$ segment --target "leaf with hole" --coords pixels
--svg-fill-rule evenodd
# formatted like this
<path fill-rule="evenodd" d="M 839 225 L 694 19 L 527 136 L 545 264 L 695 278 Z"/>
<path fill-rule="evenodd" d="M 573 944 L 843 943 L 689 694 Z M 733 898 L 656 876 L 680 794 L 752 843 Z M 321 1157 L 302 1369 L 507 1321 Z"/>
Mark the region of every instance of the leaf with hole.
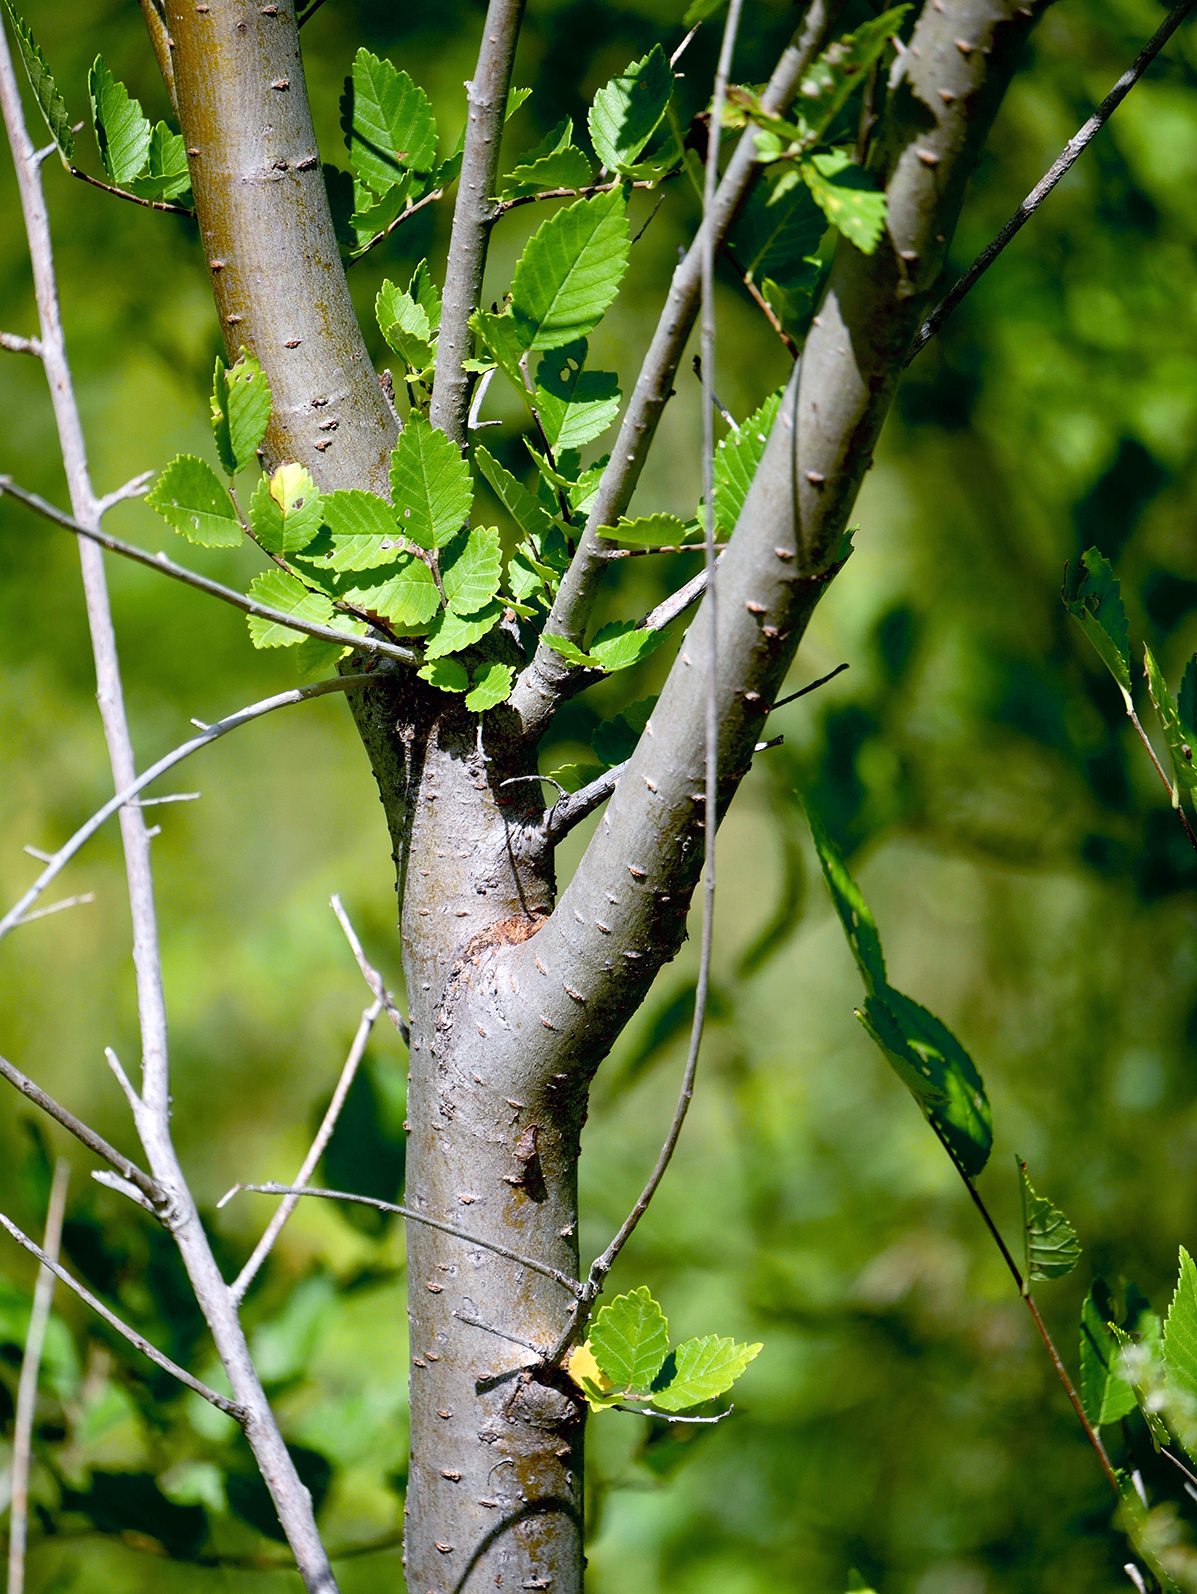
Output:
<path fill-rule="evenodd" d="M 264 476 L 260 479 L 251 498 L 249 509 L 250 527 L 260 546 L 268 553 L 283 554 L 301 551 L 309 545 L 320 531 L 322 500 L 311 475 L 304 467 L 295 463 L 281 464 L 269 479 Z"/>
<path fill-rule="evenodd" d="M 1173 806 L 1179 806 L 1179 793 L 1197 790 L 1197 769 L 1194 765 L 1194 743 L 1190 741 L 1190 733 L 1182 723 L 1176 703 L 1150 648 L 1145 646 L 1145 673 L 1148 680 L 1149 690 L 1166 745 L 1173 774 Z"/>
<path fill-rule="evenodd" d="M 589 346 L 584 338 L 543 355 L 537 366 L 535 404 L 546 439 L 551 450 L 581 449 L 606 431 L 618 416 L 621 397 L 617 378 L 613 373 L 584 371 Z"/>
<path fill-rule="evenodd" d="M 567 206 L 543 223 L 528 241 L 517 264 L 512 285 L 512 316 L 521 347 L 532 350 L 555 349 L 589 334 L 615 299 L 626 269 L 630 246 L 625 196 L 618 187 Z"/>
<path fill-rule="evenodd" d="M 596 1362 L 613 1387 L 642 1392 L 647 1391 L 663 1365 L 669 1348 L 667 1319 L 646 1286 L 640 1286 L 628 1294 L 619 1296 L 598 1311 L 591 1327 L 589 1345 Z"/>
<path fill-rule="evenodd" d="M 341 618 L 326 595 L 309 591 L 294 575 L 275 569 L 256 576 L 249 589 L 249 596 L 264 605 L 300 619 L 327 626 L 336 625 Z M 272 619 L 250 614 L 247 619 L 251 640 L 255 648 L 263 649 L 296 645 L 303 640 L 303 633 Z"/>
<path fill-rule="evenodd" d="M 846 239 L 867 256 L 873 253 L 884 229 L 886 213 L 886 195 L 876 187 L 870 172 L 853 163 L 848 151 L 837 150 L 829 153 L 813 155 L 801 163 L 801 173 L 817 204 L 823 211 L 827 219 Z"/>
<path fill-rule="evenodd" d="M 353 171 L 360 180 L 380 196 L 409 173 L 431 174 L 435 158 L 438 131 L 429 98 L 407 74 L 363 47 L 358 49 L 341 102 L 341 124 Z"/>
<path fill-rule="evenodd" d="M 596 94 L 588 119 L 591 140 L 600 161 L 610 172 L 625 172 L 634 165 L 663 121 L 673 93 L 674 80 L 668 59 L 658 43 L 644 58 L 630 65 Z"/>
<path fill-rule="evenodd" d="M 514 680 L 514 669 L 512 665 L 489 660 L 474 671 L 470 690 L 465 699 L 465 706 L 473 712 L 481 713 L 499 705 L 510 696 Z"/>
<path fill-rule="evenodd" d="M 412 414 L 392 453 L 390 479 L 397 521 L 401 535 L 427 550 L 443 547 L 464 525 L 472 507 L 473 493 L 468 467 L 456 445 L 441 431 L 433 429 L 424 417 Z"/>
<path fill-rule="evenodd" d="M 69 165 L 74 153 L 73 133 L 70 116 L 43 54 L 23 18 L 14 8 L 10 0 L 4 0 L 4 6 L 12 25 L 21 57 L 36 101 L 64 164 Z"/>
<path fill-rule="evenodd" d="M 144 115 L 140 103 L 131 97 L 124 85 L 116 81 L 105 65 L 102 56 L 97 56 L 88 79 L 93 126 L 105 171 L 111 184 L 121 186 L 142 173 L 148 160 L 151 136 L 151 125 Z"/>
<path fill-rule="evenodd" d="M 212 430 L 221 464 L 231 479 L 253 461 L 266 433 L 271 413 L 271 392 L 259 362 L 242 348 L 240 359 L 227 370 L 222 360 L 217 358 L 210 402 Z"/>
<path fill-rule="evenodd" d="M 714 1398 L 730 1389 L 735 1382 L 763 1347 L 761 1343 L 737 1344 L 733 1339 L 708 1336 L 683 1342 L 668 1358 L 652 1392 L 653 1403 L 659 1409 L 670 1413 L 684 1411 Z"/>
<path fill-rule="evenodd" d="M 178 532 L 194 543 L 208 547 L 231 547 L 241 543 L 242 529 L 227 489 L 208 464 L 194 456 L 180 454 L 163 470 L 145 500 Z"/>
<path fill-rule="evenodd" d="M 323 496 L 321 506 L 322 519 L 330 534 L 332 547 L 315 562 L 335 571 L 348 572 L 373 569 L 396 560 L 400 538 L 394 510 L 383 498 L 362 489 L 342 489 Z"/>
<path fill-rule="evenodd" d="M 1062 597 L 1064 603 L 1119 686 L 1128 710 L 1132 707 L 1129 630 L 1119 582 L 1114 576 L 1110 564 L 1096 547 L 1092 547 L 1068 570 Z"/>
<path fill-rule="evenodd" d="M 1082 1254 L 1076 1232 L 1063 1213 L 1048 1200 L 1036 1194 L 1029 1182 L 1026 1163 L 1016 1156 L 1016 1165 L 1018 1170 L 1024 1241 L 1024 1283 L 1047 1281 L 1067 1275 L 1078 1265 Z"/>
<path fill-rule="evenodd" d="M 504 604 L 498 599 L 492 601 L 474 616 L 464 617 L 442 610 L 429 630 L 425 657 L 430 659 L 461 651 L 471 646 L 487 634 L 502 617 Z"/>
<path fill-rule="evenodd" d="M 492 527 L 464 530 L 442 549 L 440 564 L 442 583 L 448 608 L 455 614 L 463 617 L 475 614 L 486 606 L 496 595 L 501 577 L 501 547 L 498 529 Z"/>

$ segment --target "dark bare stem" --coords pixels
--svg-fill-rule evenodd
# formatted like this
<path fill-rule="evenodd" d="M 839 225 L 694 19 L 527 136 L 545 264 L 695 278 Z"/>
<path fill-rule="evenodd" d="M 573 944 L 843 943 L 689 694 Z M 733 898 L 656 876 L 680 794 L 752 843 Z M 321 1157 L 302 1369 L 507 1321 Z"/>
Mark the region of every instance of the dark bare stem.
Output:
<path fill-rule="evenodd" d="M 809 684 L 803 688 L 776 701 L 772 706 L 771 712 L 801 698 L 812 693 L 831 681 L 849 668 L 849 664 L 845 661 L 830 672 Z"/>
<path fill-rule="evenodd" d="M 56 1279 L 52 1268 L 43 1264 L 38 1272 L 21 1365 L 15 1415 L 12 1459 L 7 1594 L 23 1594 L 28 1516 L 28 1484 L 40 1365 Z M 60 1157 L 56 1163 L 47 1212 L 43 1248 L 50 1263 L 57 1264 L 71 1163 Z"/>
<path fill-rule="evenodd" d="M 497 202 L 495 220 L 517 208 L 540 202 L 573 198 L 584 198 L 608 192 L 620 186 L 623 180 L 617 179 L 610 182 L 595 184 L 579 188 L 560 188 L 519 196 Z M 678 175 L 678 171 L 671 171 L 656 179 L 634 180 L 629 186 L 635 189 L 652 189 Z"/>
<path fill-rule="evenodd" d="M 0 1223 L 10 1235 L 58 1279 L 65 1284 L 117 1332 L 149 1359 L 184 1385 L 239 1422 L 245 1422 L 246 1414 L 242 1408 L 188 1373 L 115 1315 L 88 1290 L 68 1273 L 39 1246 L 27 1236 L 4 1214 L 0 1212 Z"/>
<path fill-rule="evenodd" d="M 364 1011 L 328 1108 L 294 1182 L 293 1191 L 301 1191 L 306 1186 L 327 1146 L 356 1075 L 374 1024 L 383 1008 L 382 999 L 378 999 Z M 281 1202 L 253 1252 L 230 1287 L 229 1292 L 235 1302 L 240 1303 L 274 1245 L 282 1229 L 299 1203 L 300 1195 L 292 1192 Z"/>
<path fill-rule="evenodd" d="M 397 218 L 385 228 L 356 249 L 352 256 L 345 263 L 346 269 L 361 259 L 406 222 L 427 206 L 435 203 L 444 197 L 445 189 L 439 188 L 433 190 L 414 203 L 409 203 Z M 300 19 L 300 27 L 305 19 Z"/>
<path fill-rule="evenodd" d="M 194 219 L 195 214 L 193 210 L 165 201 L 154 201 L 133 194 L 116 186 L 106 183 L 71 165 L 69 169 L 72 176 L 100 190 L 142 207 L 162 212 L 184 216 Z"/>
<path fill-rule="evenodd" d="M 748 293 L 761 310 L 774 331 L 794 360 L 800 358 L 800 349 L 784 328 L 772 307 L 765 298 L 756 284 L 742 269 L 729 251 L 728 258 L 734 267 Z"/>
<path fill-rule="evenodd" d="M 103 548 L 191 586 L 242 611 L 325 641 L 334 641 L 352 650 L 394 658 L 404 664 L 417 665 L 422 658 L 415 650 L 369 636 L 360 636 L 303 620 L 261 604 L 236 591 L 175 563 L 161 553 L 155 555 L 88 526 L 60 511 L 45 499 L 20 487 L 8 476 L 0 476 L 0 494 L 8 494 L 45 518 Z"/>
<path fill-rule="evenodd" d="M 0 919 L 0 940 L 22 921 L 28 909 L 85 843 L 115 812 L 141 811 L 131 800 L 156 779 L 196 751 L 240 726 L 282 707 L 305 701 L 311 698 L 377 684 L 377 677 L 370 675 L 347 675 L 293 689 L 249 706 L 203 729 L 200 734 L 173 750 L 138 776 L 93 814 L 49 860 L 46 868 L 13 908 Z"/>
<path fill-rule="evenodd" d="M 1131 66 L 1120 78 L 1094 113 L 1068 143 L 1057 159 L 1003 227 L 926 319 L 915 338 L 905 362 L 907 366 L 944 323 L 1081 155 L 1177 28 L 1197 4 L 1197 0 L 1180 0 Z"/>
<path fill-rule="evenodd" d="M 153 1207 L 160 1208 L 165 1197 L 161 1187 L 137 1166 L 35 1084 L 17 1068 L 0 1055 L 0 1074 L 31 1101 L 75 1137 L 91 1151 L 109 1164 L 127 1181 L 143 1194 Z"/>
<path fill-rule="evenodd" d="M 464 447 L 470 377 L 462 367 L 470 348 L 469 320 L 480 303 L 490 231 L 497 213 L 492 196 L 496 189 L 500 147 L 515 50 L 524 8 L 524 0 L 489 0 L 475 74 L 467 88 L 468 111 L 464 148 L 450 243 L 430 414 L 431 423 L 459 445 Z"/>
<path fill-rule="evenodd" d="M 377 998 L 406 1045 L 410 1045 L 410 1032 L 407 1019 L 399 1009 L 388 991 L 379 973 L 366 957 L 360 941 L 338 895 L 334 894 L 330 899 L 330 904 L 340 924 L 366 982 Z"/>
<path fill-rule="evenodd" d="M 299 27 L 304 26 L 311 18 L 324 4 L 326 0 L 311 0 L 311 2 L 301 14 L 297 14 L 297 23 Z"/>
<path fill-rule="evenodd" d="M 367 1206 L 375 1210 L 398 1215 L 490 1251 L 558 1283 L 578 1297 L 583 1288 L 582 1284 L 561 1271 L 516 1252 L 500 1244 L 430 1217 L 404 1206 L 357 1194 L 307 1186 L 291 1186 L 270 1182 L 261 1184 L 247 1183 L 236 1185 L 222 1197 L 218 1205 L 222 1207 L 239 1191 L 338 1200 Z"/>

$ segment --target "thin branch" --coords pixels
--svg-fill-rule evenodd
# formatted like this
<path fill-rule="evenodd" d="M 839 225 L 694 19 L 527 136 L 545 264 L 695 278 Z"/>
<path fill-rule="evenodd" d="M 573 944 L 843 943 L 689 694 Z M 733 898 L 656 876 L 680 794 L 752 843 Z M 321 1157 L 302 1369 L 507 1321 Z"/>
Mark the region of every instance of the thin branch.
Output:
<path fill-rule="evenodd" d="M 607 561 L 658 554 L 698 553 L 703 552 L 704 545 L 699 543 L 678 545 L 660 545 L 604 550 L 598 555 Z M 716 544 L 716 551 L 721 552 L 726 548 L 727 543 Z"/>
<path fill-rule="evenodd" d="M 42 1264 L 38 1272 L 21 1366 L 16 1404 L 12 1459 L 7 1594 L 23 1594 L 28 1516 L 28 1485 L 40 1365 L 56 1280 L 52 1268 Z M 66 1158 L 57 1159 L 48 1205 L 43 1244 L 44 1253 L 52 1265 L 58 1260 L 66 1198 L 71 1169 Z"/>
<path fill-rule="evenodd" d="M 8 333 L 0 332 L 0 348 L 8 352 L 25 354 L 40 359 L 42 354 L 41 342 L 36 338 L 28 338 Z"/>
<path fill-rule="evenodd" d="M 75 906 L 89 904 L 95 901 L 94 893 L 88 892 L 66 898 L 27 914 L 18 923 L 27 924 L 52 915 Z"/>
<path fill-rule="evenodd" d="M 385 228 L 358 247 L 344 263 L 347 268 L 356 263 L 393 233 L 398 228 L 427 206 L 443 199 L 445 188 L 436 188 L 414 203 L 409 202 L 400 215 Z M 307 17 L 300 19 L 299 25 L 302 26 Z"/>
<path fill-rule="evenodd" d="M 562 187 L 519 196 L 497 202 L 496 220 L 512 210 L 530 204 L 570 198 L 585 198 L 608 192 L 622 185 L 624 180 L 618 178 L 612 181 L 575 188 Z M 634 180 L 629 186 L 635 189 L 653 189 L 679 175 L 680 168 L 655 179 Z"/>
<path fill-rule="evenodd" d="M 25 917 L 28 910 L 54 878 L 111 816 L 123 809 L 138 812 L 131 799 L 160 776 L 198 750 L 235 729 L 276 709 L 327 694 L 349 690 L 376 683 L 377 677 L 370 675 L 346 675 L 287 691 L 249 706 L 207 727 L 197 736 L 165 755 L 97 810 L 51 858 L 43 872 L 18 902 L 0 921 L 0 940 Z"/>
<path fill-rule="evenodd" d="M 129 192 L 119 187 L 100 180 L 72 165 L 68 168 L 72 176 L 100 190 L 142 207 L 162 212 L 179 215 L 194 219 L 195 214 L 194 210 L 163 200 L 150 200 Z"/>
<path fill-rule="evenodd" d="M 339 894 L 334 894 L 330 899 L 330 903 L 368 986 L 374 993 L 406 1045 L 410 1045 L 410 1033 L 408 1021 L 396 1004 L 386 988 L 381 976 L 366 957 L 360 941 L 344 908 Z"/>
<path fill-rule="evenodd" d="M 126 500 L 143 496 L 156 473 L 154 470 L 148 470 L 136 476 L 111 492 L 102 496 L 97 502 L 97 514 L 101 516 L 118 503 Z"/>
<path fill-rule="evenodd" d="M 514 55 L 524 9 L 524 0 L 489 0 L 474 77 L 467 86 L 467 123 L 448 256 L 430 414 L 431 424 L 463 447 L 471 377 L 462 367 L 472 347 L 469 321 L 480 301 L 490 232 L 497 214 L 491 197 L 496 191 L 499 158 Z"/>
<path fill-rule="evenodd" d="M 664 629 L 701 598 L 707 587 L 708 574 L 705 568 L 664 600 L 639 622 L 638 629 L 659 630 Z"/>
<path fill-rule="evenodd" d="M 1183 803 L 1179 790 L 1175 789 L 1156 754 L 1153 746 L 1132 704 L 1127 704 L 1127 713 L 1154 766 L 1157 773 L 1170 798 L 1173 807 L 1192 846 L 1197 850 L 1197 837 L 1184 810 Z"/>
<path fill-rule="evenodd" d="M 532 1351 L 544 1361 L 545 1355 L 542 1347 L 522 1337 L 488 1323 L 476 1317 L 454 1310 L 452 1316 L 459 1321 Z"/>
<path fill-rule="evenodd" d="M 0 1055 L 0 1075 L 101 1159 L 107 1162 L 127 1181 L 134 1186 L 159 1210 L 165 1198 L 162 1187 L 139 1167 L 45 1092 L 6 1059 Z"/>
<path fill-rule="evenodd" d="M 258 603 L 249 597 L 175 563 L 162 553 L 155 555 L 84 524 L 59 510 L 45 499 L 20 487 L 8 476 L 0 475 L 0 493 L 12 496 L 43 517 L 100 547 L 185 583 L 207 594 L 218 598 L 247 614 L 272 621 L 296 631 L 358 651 L 390 657 L 410 666 L 421 663 L 421 656 L 415 650 L 368 636 L 360 636 L 311 622 Z"/>
<path fill-rule="evenodd" d="M 382 999 L 377 999 L 363 1014 L 329 1106 L 294 1182 L 296 1191 L 306 1187 L 331 1137 L 365 1051 L 373 1026 L 383 1007 Z M 280 1232 L 299 1203 L 300 1194 L 288 1194 L 280 1204 L 253 1252 L 229 1288 L 235 1302 L 240 1303 L 275 1243 Z"/>
<path fill-rule="evenodd" d="M 654 1418 L 670 1423 L 685 1424 L 717 1424 L 734 1411 L 734 1406 L 730 1406 L 724 1411 L 714 1415 L 702 1416 L 669 1414 L 650 1407 L 638 1407 L 618 1405 L 607 1409 Z"/>
<path fill-rule="evenodd" d="M 184 1385 L 239 1422 L 244 1422 L 246 1414 L 241 1407 L 192 1376 L 125 1323 L 27 1236 L 4 1214 L 0 1212 L 0 1223 L 18 1243 L 34 1256 L 88 1305 L 117 1332 L 149 1359 Z"/>
<path fill-rule="evenodd" d="M 994 261 L 1035 212 L 1084 151 L 1180 24 L 1193 10 L 1197 0 L 1180 0 L 1164 21 L 1132 65 L 1120 78 L 1094 113 L 1067 144 L 1057 159 L 1003 227 L 926 319 L 915 338 L 905 362 L 907 366 L 934 335 Z"/>
<path fill-rule="evenodd" d="M 240 1183 L 232 1187 L 220 1200 L 217 1207 L 222 1207 L 239 1191 L 277 1195 L 293 1195 L 345 1201 L 366 1206 L 376 1210 L 401 1216 L 492 1252 L 560 1284 L 577 1297 L 583 1289 L 582 1284 L 561 1271 L 512 1250 L 498 1243 L 473 1234 L 404 1206 L 357 1194 L 307 1186 L 291 1186 L 270 1182 L 262 1184 Z"/>
<path fill-rule="evenodd" d="M 751 276 L 742 269 L 729 249 L 727 256 L 746 290 L 765 316 L 769 324 L 795 361 L 800 357 L 800 348 L 786 331 L 772 307 L 768 302 Z"/>
<path fill-rule="evenodd" d="M 627 765 L 625 761 L 605 771 L 577 792 L 564 794 L 545 815 L 544 826 L 546 838 L 551 845 L 556 845 L 571 830 L 611 795 Z"/>
<path fill-rule="evenodd" d="M 828 673 L 795 692 L 773 703 L 770 713 L 812 693 L 834 679 L 849 668 L 848 662 L 844 662 Z"/>
<path fill-rule="evenodd" d="M 179 116 L 172 55 L 172 44 L 161 0 L 139 0 L 155 56 L 176 120 Z"/>

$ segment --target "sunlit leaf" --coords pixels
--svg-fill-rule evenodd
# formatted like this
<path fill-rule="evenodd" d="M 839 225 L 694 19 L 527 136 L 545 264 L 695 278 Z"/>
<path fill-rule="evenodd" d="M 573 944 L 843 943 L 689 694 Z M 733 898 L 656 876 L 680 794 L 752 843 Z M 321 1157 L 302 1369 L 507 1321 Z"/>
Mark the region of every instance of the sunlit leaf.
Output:
<path fill-rule="evenodd" d="M 590 333 L 614 300 L 626 269 L 630 245 L 624 193 L 619 187 L 569 205 L 544 222 L 528 241 L 516 267 L 512 288 L 512 315 L 522 347 L 533 350 L 555 349 Z"/>
<path fill-rule="evenodd" d="M 401 356 L 407 365 L 418 371 L 424 370 L 434 362 L 435 354 L 432 340 L 433 332 L 426 308 L 389 280 L 384 280 L 376 297 L 376 317 L 379 328 L 389 347 Z"/>
<path fill-rule="evenodd" d="M 250 526 L 259 545 L 268 553 L 283 554 L 303 550 L 315 538 L 322 524 L 321 497 L 309 472 L 296 462 L 279 465 L 269 480 L 264 476 L 260 479 L 251 498 L 249 509 Z"/>
<path fill-rule="evenodd" d="M 1029 1182 L 1026 1163 L 1016 1156 L 1019 1180 L 1024 1240 L 1024 1279 L 1026 1283 L 1051 1280 L 1066 1275 L 1074 1269 L 1080 1260 L 1082 1252 L 1075 1230 L 1062 1212 L 1048 1200 L 1036 1194 Z"/>
<path fill-rule="evenodd" d="M 1164 738 L 1173 774 L 1174 803 L 1179 802 L 1179 792 L 1197 790 L 1197 769 L 1194 765 L 1194 745 L 1189 738 L 1191 733 L 1182 725 L 1177 705 L 1150 648 L 1145 646 L 1145 669 L 1151 697 Z"/>
<path fill-rule="evenodd" d="M 498 529 L 492 528 L 473 528 L 460 533 L 443 549 L 440 564 L 442 583 L 448 607 L 455 615 L 468 616 L 477 613 L 493 599 L 498 589 L 501 573 L 501 546 Z"/>
<path fill-rule="evenodd" d="M 586 1397 L 591 1411 L 598 1412 L 618 1403 L 622 1396 L 619 1390 L 612 1391 L 611 1382 L 600 1369 L 588 1341 L 573 1350 L 567 1361 L 566 1366 L 570 1376 Z"/>
<path fill-rule="evenodd" d="M 212 428 L 220 463 L 231 478 L 253 461 L 265 435 L 271 414 L 271 391 L 258 361 L 242 348 L 240 359 L 230 368 L 226 369 L 222 360 L 217 358 L 210 404 Z"/>
<path fill-rule="evenodd" d="M 510 695 L 514 680 L 514 666 L 496 661 L 488 661 L 477 668 L 473 673 L 471 689 L 465 699 L 466 708 L 474 712 L 481 713 L 503 703 Z"/>
<path fill-rule="evenodd" d="M 901 5 L 865 21 L 854 32 L 835 41 L 817 58 L 804 77 L 795 100 L 795 112 L 806 143 L 817 142 L 875 60 L 879 58 L 889 41 L 899 30 L 911 6 Z"/>
<path fill-rule="evenodd" d="M 1121 1350 L 1105 1316 L 1098 1306 L 1096 1286 L 1086 1298 L 1082 1309 L 1080 1335 L 1081 1398 L 1087 1417 L 1096 1426 L 1116 1422 L 1136 1408 L 1136 1398 L 1134 1389 L 1124 1369 Z"/>
<path fill-rule="evenodd" d="M 435 117 L 428 97 L 407 74 L 363 47 L 358 49 L 342 103 L 342 127 L 354 171 L 363 183 L 380 195 L 399 182 L 407 172 L 431 173 L 436 151 L 437 135 Z"/>
<path fill-rule="evenodd" d="M 615 672 L 629 667 L 639 662 L 650 654 L 666 640 L 669 634 L 668 630 L 638 626 L 634 621 L 619 621 L 603 626 L 590 643 L 590 652 L 600 668 L 607 672 Z"/>
<path fill-rule="evenodd" d="M 721 442 L 717 450 L 714 464 L 716 524 L 718 531 L 727 536 L 734 531 L 750 486 L 762 458 L 781 403 L 784 389 L 779 389 L 742 423 L 738 431 L 730 432 Z"/>
<path fill-rule="evenodd" d="M 163 470 L 145 500 L 177 531 L 193 542 L 207 547 L 236 546 L 242 539 L 242 529 L 226 487 L 207 464 L 195 456 L 179 455 Z"/>
<path fill-rule="evenodd" d="M 142 175 L 127 180 L 123 186 L 139 197 L 155 200 L 173 201 L 186 194 L 190 186 L 190 177 L 183 135 L 172 132 L 161 120 L 153 128 L 150 140 L 147 165 Z"/>
<path fill-rule="evenodd" d="M 690 533 L 690 528 L 679 517 L 666 513 L 660 513 L 631 520 L 622 517 L 614 527 L 604 528 L 602 535 L 607 539 L 639 546 L 676 546 L 685 542 Z"/>
<path fill-rule="evenodd" d="M 480 444 L 476 444 L 473 451 L 474 461 L 504 507 L 525 535 L 538 536 L 547 531 L 551 523 L 551 517 L 526 488 Z"/>
<path fill-rule="evenodd" d="M 382 617 L 396 630 L 408 634 L 416 634 L 426 630 L 440 606 L 440 598 L 430 569 L 421 559 L 410 554 L 398 554 L 395 564 L 379 571 L 367 571 L 350 585 L 343 587 L 339 593 L 346 601 L 364 612 Z"/>
<path fill-rule="evenodd" d="M 275 569 L 256 576 L 249 589 L 249 595 L 259 603 L 300 619 L 324 625 L 332 625 L 339 618 L 330 600 L 323 594 L 309 591 L 297 578 L 283 571 Z M 256 648 L 270 648 L 296 645 L 303 640 L 303 633 L 292 629 L 277 621 L 250 614 L 247 618 L 251 640 Z"/>
<path fill-rule="evenodd" d="M 573 122 L 568 116 L 534 148 L 521 154 L 515 167 L 501 179 L 498 197 L 503 200 L 558 188 L 576 188 L 588 186 L 592 177 L 592 165 L 585 153 L 572 144 Z"/>
<path fill-rule="evenodd" d="M 122 185 L 142 173 L 148 160 L 152 126 L 143 114 L 140 103 L 131 97 L 124 85 L 116 81 L 105 65 L 102 56 L 97 56 L 89 74 L 89 91 L 94 129 L 105 171 L 111 184 Z"/>
<path fill-rule="evenodd" d="M 46 61 L 28 26 L 9 0 L 4 0 L 4 7 L 12 26 L 17 42 L 17 46 L 39 109 L 64 162 L 69 164 L 73 156 L 74 147 L 71 118 Z"/>
<path fill-rule="evenodd" d="M 646 1392 L 664 1363 L 668 1350 L 668 1326 L 663 1311 L 646 1286 L 640 1286 L 629 1293 L 617 1297 L 598 1311 L 591 1327 L 589 1345 L 595 1361 L 614 1387 Z"/>
<path fill-rule="evenodd" d="M 461 617 L 450 611 L 441 611 L 429 630 L 425 653 L 427 660 L 464 650 L 478 641 L 491 630 L 502 616 L 503 604 L 498 600 L 494 600 L 473 617 Z"/>
<path fill-rule="evenodd" d="M 609 171 L 621 172 L 634 165 L 664 118 L 673 91 L 674 81 L 669 61 L 658 43 L 647 56 L 631 65 L 596 94 L 588 119 L 589 131 L 598 158 Z"/>
<path fill-rule="evenodd" d="M 1188 1252 L 1182 1246 L 1179 1251 L 1179 1272 L 1177 1286 L 1164 1324 L 1162 1348 L 1169 1382 L 1186 1392 L 1192 1399 L 1197 1399 L 1197 1268 Z"/>
<path fill-rule="evenodd" d="M 670 1380 L 652 1391 L 653 1404 L 663 1411 L 672 1412 L 684 1411 L 716 1397 L 730 1388 L 763 1347 L 761 1343 L 737 1344 L 733 1339 L 708 1336 L 681 1343 L 667 1360 L 661 1376 Z"/>
<path fill-rule="evenodd" d="M 816 202 L 832 225 L 864 254 L 872 254 L 884 230 L 886 211 L 886 198 L 866 169 L 854 163 L 847 151 L 838 150 L 827 153 L 812 155 L 801 163 L 801 173 Z"/>
<path fill-rule="evenodd" d="M 421 547 L 429 550 L 441 547 L 460 531 L 471 510 L 473 494 L 468 467 L 456 445 L 441 431 L 433 429 L 424 417 L 412 414 L 392 453 L 390 479 L 399 533 Z"/>
<path fill-rule="evenodd" d="M 323 496 L 321 507 L 322 518 L 331 535 L 331 549 L 317 561 L 336 571 L 349 572 L 377 568 L 396 559 L 399 533 L 394 510 L 383 498 L 361 489 L 343 489 Z"/>
<path fill-rule="evenodd" d="M 433 686 L 441 690 L 457 693 L 466 693 L 469 687 L 469 677 L 463 665 L 456 659 L 444 657 L 428 661 L 417 672 L 419 676 Z"/>
<path fill-rule="evenodd" d="M 543 355 L 537 365 L 535 406 L 549 446 L 554 450 L 581 449 L 603 433 L 618 417 L 621 396 L 614 373 L 584 371 L 588 348 L 585 338 Z"/>

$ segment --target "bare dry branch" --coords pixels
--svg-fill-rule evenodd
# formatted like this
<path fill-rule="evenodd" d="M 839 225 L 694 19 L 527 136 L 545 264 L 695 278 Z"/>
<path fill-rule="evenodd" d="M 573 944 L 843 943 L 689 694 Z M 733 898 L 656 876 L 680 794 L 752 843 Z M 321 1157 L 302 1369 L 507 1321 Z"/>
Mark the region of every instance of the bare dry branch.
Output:
<path fill-rule="evenodd" d="M 385 986 L 380 974 L 367 959 L 360 941 L 344 908 L 340 896 L 335 893 L 330 899 L 330 904 L 340 924 L 366 982 L 380 1002 L 406 1045 L 410 1044 L 410 1033 L 407 1019 L 399 1009 Z"/>

